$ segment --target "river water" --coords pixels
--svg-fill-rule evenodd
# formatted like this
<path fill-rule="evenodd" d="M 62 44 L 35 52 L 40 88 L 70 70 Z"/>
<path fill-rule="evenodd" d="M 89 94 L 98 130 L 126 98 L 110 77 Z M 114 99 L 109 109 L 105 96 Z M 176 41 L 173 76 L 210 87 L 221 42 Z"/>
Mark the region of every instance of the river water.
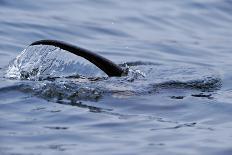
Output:
<path fill-rule="evenodd" d="M 232 83 L 232 29 L 232 0 L 191 0 L 187 1 L 175 0 L 155 0 L 138 1 L 126 0 L 122 1 L 104 0 L 95 1 L 85 0 L 42 0 L 38 1 L 20 0 L 0 0 L 0 125 L 0 155 L 9 155 L 94 154 L 150 154 L 197 155 L 201 154 L 212 155 L 217 154 L 228 155 L 232 154 Z M 42 39 L 52 39 L 61 40 L 93 51 L 128 69 L 128 75 L 121 77 L 108 77 L 100 70 L 86 61 L 63 50 L 50 46 L 37 46 L 27 47 L 33 42 Z"/>

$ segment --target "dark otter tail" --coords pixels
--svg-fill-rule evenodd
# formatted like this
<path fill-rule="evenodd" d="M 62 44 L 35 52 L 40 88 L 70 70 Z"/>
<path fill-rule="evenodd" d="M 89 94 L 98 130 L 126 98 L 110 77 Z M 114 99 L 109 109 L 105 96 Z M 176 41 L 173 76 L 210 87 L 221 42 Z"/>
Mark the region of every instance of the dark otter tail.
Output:
<path fill-rule="evenodd" d="M 124 72 L 124 70 L 120 67 L 111 61 L 101 56 L 86 49 L 81 48 L 67 43 L 61 41 L 51 40 L 40 40 L 35 42 L 34 42 L 29 46 L 38 45 L 50 45 L 61 48 L 62 49 L 70 52 L 74 54 L 82 57 L 94 64 L 103 71 L 109 76 L 111 77 L 114 76 L 122 76 L 122 75 Z"/>

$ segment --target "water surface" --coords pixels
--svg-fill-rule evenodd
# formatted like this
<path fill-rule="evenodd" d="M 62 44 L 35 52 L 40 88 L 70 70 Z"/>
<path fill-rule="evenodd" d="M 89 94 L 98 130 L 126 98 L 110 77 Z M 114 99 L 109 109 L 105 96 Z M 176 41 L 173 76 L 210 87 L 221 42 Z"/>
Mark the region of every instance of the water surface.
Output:
<path fill-rule="evenodd" d="M 231 154 L 232 126 L 231 120 L 232 104 L 231 65 L 232 33 L 231 29 L 232 21 L 232 0 L 210 0 L 200 1 L 196 0 L 182 1 L 178 0 L 156 1 L 149 0 L 142 2 L 135 2 L 131 0 L 120 1 L 106 0 L 95 1 L 81 0 L 54 0 L 33 2 L 28 0 L 15 1 L 11 0 L 0 0 L 0 123 L 0 154 L 44 154 L 114 154 L 190 154 L 194 155 L 203 154 Z M 32 42 L 41 39 L 52 39 L 61 40 L 92 50 L 122 66 L 129 68 L 129 75 L 118 78 L 109 78 L 97 68 L 79 58 L 53 47 L 26 47 Z M 24 50 L 24 54 L 20 53 Z"/>

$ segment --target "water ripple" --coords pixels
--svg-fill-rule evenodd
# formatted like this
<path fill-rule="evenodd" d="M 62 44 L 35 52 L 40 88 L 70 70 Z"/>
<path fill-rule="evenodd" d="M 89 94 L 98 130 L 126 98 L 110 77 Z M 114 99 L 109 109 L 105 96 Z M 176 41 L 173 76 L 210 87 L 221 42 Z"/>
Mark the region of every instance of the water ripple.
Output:
<path fill-rule="evenodd" d="M 29 0 L 0 0 L 0 72 L 0 154 L 76 154 L 76 151 L 80 154 L 180 154 L 204 154 L 208 155 L 217 154 L 231 154 L 232 126 L 231 120 L 232 104 L 232 88 L 231 83 L 232 75 L 231 63 L 232 57 L 231 50 L 232 0 L 226 0 L 181 0 L 152 0 L 142 1 L 126 0 L 122 1 L 104 0 L 93 1 L 89 0 L 41 0 L 37 2 Z M 65 51 L 48 47 L 36 47 L 40 49 L 25 49 L 26 53 L 20 53 L 24 47 L 32 42 L 41 39 L 50 39 L 63 40 L 96 52 L 130 70 L 128 76 L 109 78 L 97 68 L 88 63 L 70 55 Z M 8 62 L 18 55 L 18 56 L 8 67 Z M 55 51 L 48 54 L 50 49 Z"/>

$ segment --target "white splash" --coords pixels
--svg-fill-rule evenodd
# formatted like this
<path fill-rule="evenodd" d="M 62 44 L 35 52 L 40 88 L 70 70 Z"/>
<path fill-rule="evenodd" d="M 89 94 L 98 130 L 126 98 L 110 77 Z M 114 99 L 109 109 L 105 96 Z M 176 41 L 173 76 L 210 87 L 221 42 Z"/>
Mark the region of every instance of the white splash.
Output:
<path fill-rule="evenodd" d="M 56 77 L 63 77 L 80 75 L 85 76 L 105 76 L 105 73 L 92 64 L 86 60 L 82 58 L 63 50 L 56 47 L 50 46 L 30 46 L 25 49 L 12 61 L 10 63 L 6 71 L 5 77 L 9 78 L 20 79 L 38 80 L 39 78 Z"/>

